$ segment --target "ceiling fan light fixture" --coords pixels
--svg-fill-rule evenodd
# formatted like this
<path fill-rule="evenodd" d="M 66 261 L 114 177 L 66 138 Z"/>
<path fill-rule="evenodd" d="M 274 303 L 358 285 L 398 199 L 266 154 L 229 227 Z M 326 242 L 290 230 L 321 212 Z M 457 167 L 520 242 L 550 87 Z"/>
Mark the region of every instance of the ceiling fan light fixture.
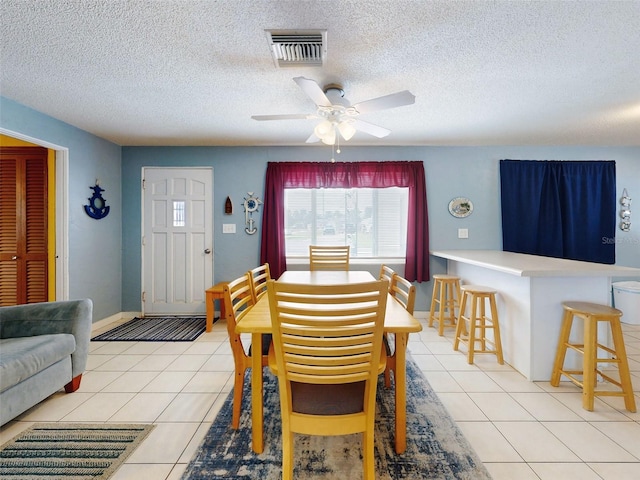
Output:
<path fill-rule="evenodd" d="M 356 130 L 351 123 L 346 121 L 343 121 L 338 124 L 338 129 L 341 135 L 344 139 L 345 141 L 349 141 L 353 136 L 356 132 Z"/>
<path fill-rule="evenodd" d="M 331 126 L 328 132 L 323 136 L 319 137 L 324 144 L 329 145 L 334 145 L 336 141 L 336 130 L 334 125 L 331 125 Z"/>
<path fill-rule="evenodd" d="M 314 128 L 314 133 L 317 137 L 322 138 L 328 134 L 333 129 L 333 125 L 330 121 L 326 120 L 325 120 L 321 122 Z"/>
<path fill-rule="evenodd" d="M 264 115 L 251 116 L 256 120 L 314 119 L 321 120 L 314 128 L 314 133 L 308 137 L 306 143 L 314 143 L 321 140 L 324 144 L 333 145 L 338 141 L 338 148 L 341 136 L 346 142 L 350 140 L 358 130 L 378 138 L 386 137 L 392 132 L 385 128 L 358 119 L 359 114 L 403 106 L 415 103 L 415 96 L 407 90 L 371 99 L 352 105 L 344 96 L 344 91 L 341 85 L 335 84 L 328 84 L 323 90 L 316 81 L 300 76 L 292 78 L 316 106 L 315 114 L 306 115 L 302 114 Z"/>

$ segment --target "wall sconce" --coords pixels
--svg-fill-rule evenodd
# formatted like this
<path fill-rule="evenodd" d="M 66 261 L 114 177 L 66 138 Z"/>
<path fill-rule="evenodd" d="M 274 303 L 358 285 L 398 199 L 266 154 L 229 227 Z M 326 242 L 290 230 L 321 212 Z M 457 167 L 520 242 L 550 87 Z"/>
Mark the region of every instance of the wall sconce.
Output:
<path fill-rule="evenodd" d="M 626 232 L 630 231 L 631 223 L 630 219 L 631 215 L 631 211 L 630 208 L 632 199 L 628 195 L 626 188 L 625 188 L 621 197 L 620 202 L 621 205 L 620 216 L 622 220 L 620 224 L 620 229 Z"/>

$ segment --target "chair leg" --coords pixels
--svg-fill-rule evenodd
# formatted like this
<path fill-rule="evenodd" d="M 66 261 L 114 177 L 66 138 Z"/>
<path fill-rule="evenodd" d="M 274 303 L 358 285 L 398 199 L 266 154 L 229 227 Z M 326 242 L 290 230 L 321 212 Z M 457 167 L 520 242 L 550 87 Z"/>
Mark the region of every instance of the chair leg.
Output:
<path fill-rule="evenodd" d="M 239 423 L 240 419 L 242 402 L 243 396 L 244 378 L 245 374 L 245 369 L 236 369 L 235 373 L 234 384 L 233 410 L 232 419 L 232 428 L 237 430 L 239 427 Z"/>
<path fill-rule="evenodd" d="M 614 346 L 615 354 L 619 361 L 618 365 L 620 381 L 624 395 L 625 408 L 631 412 L 636 412 L 636 407 L 635 398 L 631 381 L 629 366 L 620 322 L 612 320 L 610 321 L 612 337 Z"/>
<path fill-rule="evenodd" d="M 475 349 L 476 337 L 477 315 L 477 307 L 479 299 L 475 295 L 471 294 L 471 300 L 472 302 L 470 316 L 470 326 L 468 334 L 468 364 L 473 364 Z"/>
<path fill-rule="evenodd" d="M 448 304 L 446 303 L 447 285 L 444 281 L 440 286 L 439 298 L 438 327 L 438 332 L 439 336 L 443 336 L 444 332 L 444 327 L 445 315 L 447 308 Z"/>
<path fill-rule="evenodd" d="M 392 355 L 387 355 L 387 361 L 384 372 L 384 384 L 386 388 L 391 388 L 391 372 L 395 366 L 391 364 L 392 360 Z M 382 342 L 388 344 L 390 352 L 390 343 L 391 339 L 389 337 L 386 333 Z M 383 345 L 383 349 L 386 349 L 388 347 L 385 345 Z"/>
<path fill-rule="evenodd" d="M 573 315 L 571 311 L 565 310 L 563 317 L 558 344 L 550 384 L 556 387 L 558 386 L 561 378 L 561 370 L 563 370 L 566 353 L 573 321 Z"/>
<path fill-rule="evenodd" d="M 583 404 L 583 408 L 588 411 L 593 411 L 594 407 L 594 394 L 596 382 L 596 372 L 597 364 L 596 360 L 597 354 L 597 322 L 591 317 L 585 319 L 584 326 L 584 344 L 583 367 L 583 390 L 582 394 Z"/>
<path fill-rule="evenodd" d="M 455 327 L 457 318 L 456 313 L 456 305 L 459 301 L 457 294 L 456 284 L 448 284 L 448 298 L 447 302 L 448 306 L 448 326 Z"/>
<path fill-rule="evenodd" d="M 293 472 L 294 468 L 293 455 L 293 439 L 294 435 L 291 431 L 286 431 L 283 427 L 282 436 L 282 480 L 293 480 Z"/>
<path fill-rule="evenodd" d="M 482 297 L 476 297 L 475 301 L 477 302 L 478 307 L 480 311 L 479 314 L 476 311 L 476 317 L 474 317 L 477 321 L 476 325 L 478 325 L 479 331 L 479 335 L 476 335 L 476 337 L 480 343 L 480 351 L 486 351 L 486 320 L 485 301 L 485 297 L 481 296 Z"/>
<path fill-rule="evenodd" d="M 393 371 L 395 376 L 395 365 L 396 367 L 395 358 L 395 353 L 392 355 L 387 356 L 387 363 L 385 369 L 384 375 L 385 385 L 386 388 L 391 388 L 391 377 L 390 373 Z"/>
<path fill-rule="evenodd" d="M 491 295 L 489 298 L 490 302 L 490 306 L 492 318 L 492 323 L 494 335 L 494 348 L 496 351 L 497 360 L 500 365 L 504 365 L 504 361 L 502 348 L 500 331 L 498 319 L 497 307 L 495 297 L 495 295 Z"/>
<path fill-rule="evenodd" d="M 363 443 L 362 447 L 363 459 L 363 476 L 364 480 L 375 480 L 375 464 L 374 441 L 374 427 L 373 425 L 363 433 Z"/>
<path fill-rule="evenodd" d="M 436 280 L 433 287 L 431 303 L 429 315 L 429 322 L 428 326 L 433 327 L 435 316 L 434 310 L 435 310 L 437 294 L 437 290 L 440 283 Z"/>
<path fill-rule="evenodd" d="M 461 335 L 467 335 L 465 321 L 463 318 L 465 312 L 467 295 L 463 294 L 460 304 L 455 336 L 453 349 L 458 352 Z"/>
<path fill-rule="evenodd" d="M 384 383 L 386 388 L 390 388 L 391 387 L 391 383 L 390 368 L 388 364 L 385 368 L 384 375 Z"/>

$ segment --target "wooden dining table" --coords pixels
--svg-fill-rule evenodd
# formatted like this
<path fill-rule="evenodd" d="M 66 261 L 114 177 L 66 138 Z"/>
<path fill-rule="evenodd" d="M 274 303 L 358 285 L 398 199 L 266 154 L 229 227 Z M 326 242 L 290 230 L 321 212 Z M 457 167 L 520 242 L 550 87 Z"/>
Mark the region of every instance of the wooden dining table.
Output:
<path fill-rule="evenodd" d="M 406 450 L 406 352 L 409 334 L 421 331 L 423 326 L 397 301 L 390 295 L 387 301 L 384 326 L 384 332 L 393 333 L 395 337 L 395 356 L 396 360 L 395 375 L 395 451 L 399 454 Z M 261 353 L 262 335 L 272 333 L 272 329 L 268 296 L 264 295 L 238 323 L 236 327 L 236 333 L 252 335 L 252 352 L 259 352 L 252 356 L 251 386 L 252 390 L 252 446 L 255 453 L 262 453 L 264 449 L 263 426 L 263 371 Z M 288 283 L 319 285 L 334 285 L 371 282 L 375 279 L 369 271 L 287 271 L 277 280 Z"/>

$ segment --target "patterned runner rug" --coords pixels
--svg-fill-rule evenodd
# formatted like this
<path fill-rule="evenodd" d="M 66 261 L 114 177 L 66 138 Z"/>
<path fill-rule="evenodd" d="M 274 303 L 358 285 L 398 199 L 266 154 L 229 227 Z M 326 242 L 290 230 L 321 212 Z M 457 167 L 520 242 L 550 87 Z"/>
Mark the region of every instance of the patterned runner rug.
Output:
<path fill-rule="evenodd" d="M 135 318 L 106 332 L 93 337 L 92 340 L 97 341 L 170 341 L 174 342 L 183 341 L 192 341 L 199 337 L 205 330 L 206 326 L 206 322 L 205 317 L 177 317 L 151 317 Z"/>
<path fill-rule="evenodd" d="M 86 479 L 103 480 L 110 478 L 126 459 L 153 429 L 153 425 L 91 424 L 76 424 L 52 423 L 50 424 L 35 424 L 0 447 L 0 478 L 8 480 L 14 479 L 25 480 L 59 479 L 80 480 Z"/>
<path fill-rule="evenodd" d="M 378 388 L 375 440 L 377 480 L 415 480 L 422 479 L 473 480 L 487 480 L 491 477 L 413 360 L 407 359 L 407 451 L 399 456 L 394 452 L 394 388 L 386 389 L 381 378 Z M 264 430 L 265 448 L 262 454 L 255 454 L 251 448 L 250 370 L 246 373 L 240 426 L 238 430 L 231 429 L 232 405 L 232 391 L 184 474 L 183 480 L 239 479 L 276 480 L 281 478 L 281 419 L 277 380 L 267 368 L 265 372 Z M 307 436 L 295 434 L 294 477 L 298 480 L 341 480 L 362 478 L 361 434 L 336 437 Z"/>

